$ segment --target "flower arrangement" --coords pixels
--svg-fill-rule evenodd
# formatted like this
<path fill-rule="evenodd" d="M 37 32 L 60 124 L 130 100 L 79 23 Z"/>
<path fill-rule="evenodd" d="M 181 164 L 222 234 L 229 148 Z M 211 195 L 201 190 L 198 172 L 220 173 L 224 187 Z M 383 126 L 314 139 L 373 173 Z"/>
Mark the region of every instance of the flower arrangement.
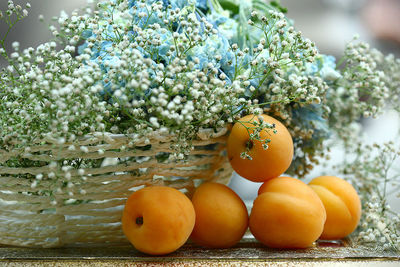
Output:
<path fill-rule="evenodd" d="M 360 117 L 377 117 L 388 106 L 398 109 L 398 97 L 400 93 L 400 60 L 382 53 L 355 39 L 346 46 L 343 57 L 338 61 L 332 56 L 320 54 L 315 44 L 296 31 L 292 21 L 285 16 L 285 9 L 275 1 L 267 2 L 260 0 L 162 0 L 112 0 L 99 1 L 69 15 L 63 12 L 57 20 L 58 26 L 50 26 L 54 39 L 35 48 L 20 49 L 18 43 L 13 43 L 14 52 L 8 53 L 4 47 L 7 35 L 14 25 L 28 15 L 29 4 L 24 8 L 9 1 L 7 11 L 0 14 L 0 18 L 10 27 L 0 41 L 0 53 L 9 63 L 1 72 L 0 85 L 0 151 L 16 150 L 35 155 L 31 150 L 31 144 L 40 140 L 52 140 L 59 144 L 70 144 L 68 150 L 89 151 L 87 146 L 75 147 L 73 142 L 81 137 L 103 133 L 123 134 L 130 137 L 132 147 L 137 139 L 152 136 L 173 135 L 169 159 L 185 160 L 193 148 L 192 142 L 204 132 L 216 132 L 227 127 L 246 114 L 269 114 L 281 120 L 290 131 L 294 141 L 295 157 L 288 172 L 302 178 L 324 157 L 329 157 L 329 139 L 342 144 L 348 152 L 358 155 L 336 170 L 353 181 L 361 194 L 365 211 L 359 238 L 360 242 L 376 242 L 400 249 L 399 214 L 391 214 L 386 202 L 387 186 L 392 181 L 398 182 L 398 174 L 390 179 L 389 169 L 400 152 L 393 144 L 362 147 L 360 137 Z M 0 160 L 0 168 L 42 167 L 42 163 L 17 156 Z M 101 165 L 102 161 L 94 159 L 53 162 L 72 169 L 93 168 Z M 262 141 L 267 150 L 270 139 L 260 140 L 259 131 L 266 128 L 274 132 L 274 126 L 261 122 L 254 124 L 255 130 L 251 138 Z M 55 179 L 38 174 L 26 176 L 33 188 L 44 179 Z M 73 186 L 67 175 L 60 178 L 66 188 Z M 370 158 L 372 148 L 379 150 L 379 157 Z M 242 157 L 252 159 L 244 150 Z"/>

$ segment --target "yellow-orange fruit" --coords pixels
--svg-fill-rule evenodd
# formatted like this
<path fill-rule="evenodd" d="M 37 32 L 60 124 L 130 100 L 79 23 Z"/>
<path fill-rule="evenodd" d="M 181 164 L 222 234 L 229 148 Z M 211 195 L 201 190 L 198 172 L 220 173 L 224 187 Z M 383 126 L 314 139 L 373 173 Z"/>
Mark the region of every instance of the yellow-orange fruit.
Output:
<path fill-rule="evenodd" d="M 321 239 L 331 240 L 344 238 L 355 230 L 359 222 L 361 214 L 361 204 L 360 199 L 356 191 L 352 185 L 343 179 L 333 176 L 322 176 L 314 179 L 309 183 L 310 187 L 316 192 L 322 201 L 326 209 L 327 217 L 325 224 L 324 229 L 320 238 Z"/>
<path fill-rule="evenodd" d="M 249 133 L 253 133 L 253 129 L 246 129 L 246 127 L 255 127 L 251 122 L 259 121 L 258 116 L 249 115 L 242 118 L 233 126 L 227 141 L 227 149 L 228 157 L 233 169 L 241 176 L 254 182 L 262 182 L 279 176 L 287 170 L 292 162 L 293 154 L 293 140 L 288 130 L 282 123 L 270 116 L 263 114 L 262 117 L 264 121 L 275 126 L 276 133 L 271 129 L 266 129 L 260 132 L 261 139 L 271 139 L 268 145 L 268 149 L 264 149 L 261 142 L 257 140 L 251 141 Z M 248 153 L 252 158 L 251 160 L 241 158 L 241 153 L 245 151 L 247 147 L 250 148 Z"/>
<path fill-rule="evenodd" d="M 264 183 L 259 187 L 258 191 L 258 195 L 259 195 L 265 192 L 269 189 L 271 185 L 268 183 Z M 276 178 L 286 178 L 284 179 L 288 178 L 291 179 L 293 178 L 285 176 L 281 176 Z M 293 184 L 294 183 L 290 184 L 293 185 Z M 295 183 L 294 186 L 296 186 Z"/>
<path fill-rule="evenodd" d="M 200 245 L 215 248 L 228 248 L 238 243 L 243 236 L 248 226 L 248 213 L 245 204 L 237 194 L 226 185 L 215 183 L 204 183 L 197 188 L 192 198 L 192 202 L 196 213 L 196 222 L 191 237 L 194 242 Z"/>
<path fill-rule="evenodd" d="M 192 204 L 189 198 L 181 192 L 173 188 L 162 186 L 146 187 L 135 192 L 128 198 L 123 212 L 122 221 L 123 232 L 134 247 L 140 251 L 148 254 L 157 255 L 167 254 L 176 250 L 186 242 L 190 235 L 194 226 L 195 220 L 195 212 Z"/>
<path fill-rule="evenodd" d="M 321 235 L 326 218 L 326 213 L 323 205 L 317 194 L 306 184 L 299 180 L 289 177 L 278 177 L 265 182 L 263 189 L 255 200 L 250 214 L 249 225 L 251 231 L 255 238 L 267 246 L 275 248 L 306 248 L 312 246 L 313 242 Z"/>

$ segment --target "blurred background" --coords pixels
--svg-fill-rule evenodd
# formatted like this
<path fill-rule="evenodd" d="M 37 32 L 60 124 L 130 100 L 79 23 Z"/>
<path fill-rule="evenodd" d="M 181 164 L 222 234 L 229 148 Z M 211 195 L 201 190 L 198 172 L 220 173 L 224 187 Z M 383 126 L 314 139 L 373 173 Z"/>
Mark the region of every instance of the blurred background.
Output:
<path fill-rule="evenodd" d="M 336 58 L 341 56 L 346 43 L 351 40 L 354 34 L 358 34 L 361 40 L 366 41 L 386 54 L 391 52 L 400 58 L 400 0 L 281 0 L 281 4 L 289 9 L 287 16 L 294 20 L 296 28 L 302 31 L 304 35 L 315 42 L 321 53 L 334 55 Z M 35 0 L 30 2 L 32 7 L 29 11 L 29 17 L 17 24 L 7 39 L 7 49 L 10 51 L 12 41 L 17 41 L 21 43 L 21 50 L 30 46 L 34 47 L 51 38 L 47 25 L 53 16 L 59 15 L 61 10 L 71 13 L 73 9 L 86 5 L 86 0 Z M 368 119 L 363 121 L 365 132 L 371 142 L 375 141 L 383 142 L 395 139 L 400 128 L 400 122 L 397 114 L 389 110 L 386 114 L 376 119 Z M 249 203 L 255 198 L 259 184 L 249 182 L 240 177 L 234 175 L 230 185 L 241 197 Z M 400 192 L 396 192 L 390 196 L 390 205 L 400 212 L 400 199 L 394 196 Z M 0 22 L 0 36 L 3 36 L 7 29 L 5 23 Z M 316 168 L 307 180 L 311 179 L 319 175 L 321 168 Z M 0 0 L 0 10 L 6 10 L 7 0 Z M 340 156 L 340 151 L 333 150 L 332 160 Z M 15 4 L 25 5 L 28 1 L 14 0 Z M 41 22 L 37 19 L 41 13 L 45 16 L 45 22 Z M 5 62 L 1 57 L 0 66 L 4 66 Z M 400 167 L 400 160 L 396 166 Z"/>

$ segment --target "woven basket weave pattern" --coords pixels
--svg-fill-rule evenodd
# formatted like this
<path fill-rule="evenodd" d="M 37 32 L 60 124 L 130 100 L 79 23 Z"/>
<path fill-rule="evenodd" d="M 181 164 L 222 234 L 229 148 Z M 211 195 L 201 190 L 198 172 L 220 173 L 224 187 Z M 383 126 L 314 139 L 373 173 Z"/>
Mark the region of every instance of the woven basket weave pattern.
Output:
<path fill-rule="evenodd" d="M 172 136 L 153 136 L 135 140 L 134 146 L 130 146 L 131 138 L 121 135 L 99 135 L 85 138 L 75 145 L 75 150 L 68 149 L 72 144 L 57 144 L 57 140 L 48 140 L 44 143 L 33 145 L 28 152 L 0 150 L 0 244 L 39 247 L 54 247 L 92 243 L 116 243 L 127 242 L 122 232 L 121 223 L 122 210 L 127 197 L 135 190 L 144 186 L 155 185 L 167 185 L 178 189 L 190 195 L 201 181 L 215 181 L 227 183 L 231 176 L 232 170 L 225 154 L 226 128 L 216 133 L 204 132 L 199 134 L 198 140 L 193 141 L 194 149 L 186 161 L 170 161 L 167 156 L 174 151 L 170 148 Z M 60 163 L 73 160 L 97 160 L 104 163 L 95 168 L 61 168 Z M 2 164 L 16 157 L 28 159 L 34 162 L 35 167 L 16 168 L 6 167 Z M 37 175 L 42 176 L 38 183 L 33 185 Z M 51 162 L 58 162 L 59 164 L 52 166 Z M 160 156 L 166 156 L 161 162 Z M 112 163 L 104 164 L 107 160 Z"/>

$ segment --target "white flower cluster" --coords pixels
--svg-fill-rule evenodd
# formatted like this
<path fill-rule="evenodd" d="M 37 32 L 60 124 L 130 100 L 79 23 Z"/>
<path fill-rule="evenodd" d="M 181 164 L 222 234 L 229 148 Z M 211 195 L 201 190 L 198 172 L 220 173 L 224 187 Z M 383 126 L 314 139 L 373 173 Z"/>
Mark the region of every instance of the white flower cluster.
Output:
<path fill-rule="evenodd" d="M 400 157 L 400 147 L 396 147 L 393 142 L 389 142 L 382 145 L 377 144 L 369 145 L 358 143 L 351 147 L 347 147 L 348 151 L 356 155 L 354 160 L 345 159 L 347 161 L 337 166 L 337 171 L 342 171 L 344 176 L 350 178 L 360 194 L 363 211 L 360 226 L 358 230 L 358 241 L 361 245 L 365 243 L 377 246 L 381 246 L 385 249 L 400 249 L 400 214 L 394 212 L 388 204 L 389 186 L 391 187 L 390 191 L 397 192 L 400 188 L 399 178 L 400 174 L 395 167 L 395 163 Z"/>
<path fill-rule="evenodd" d="M 96 120 L 99 115 L 107 116 L 105 102 L 101 102 L 94 94 L 99 88 L 98 82 L 101 78 L 98 66 L 94 64 L 81 64 L 85 57 L 79 56 L 75 58 L 70 54 L 75 50 L 69 45 L 63 50 L 57 51 L 55 41 L 40 45 L 36 49 L 30 48 L 20 52 L 16 50 L 12 55 L 15 67 L 6 69 L 1 75 L 0 96 L 2 103 L 0 107 L 1 139 L 2 146 L 15 145 L 25 147 L 31 143 L 46 138 L 57 139 L 59 143 L 65 143 L 90 132 L 104 131 L 106 127 L 104 123 L 104 119 Z M 19 76 L 13 76 L 14 71 L 22 74 Z"/>
<path fill-rule="evenodd" d="M 330 126 L 334 129 L 345 139 L 348 134 L 349 125 L 358 120 L 360 116 L 367 117 L 375 117 L 380 114 L 388 101 L 397 98 L 399 87 L 398 74 L 393 74 L 393 70 L 400 68 L 400 62 L 392 57 L 385 58 L 380 52 L 375 49 L 371 49 L 368 44 L 355 40 L 347 45 L 345 52 L 342 73 L 343 77 L 335 81 L 330 90 L 327 103 L 330 110 Z"/>
<path fill-rule="evenodd" d="M 375 246 L 381 246 L 385 250 L 395 249 L 396 250 L 400 250 L 400 214 L 390 215 L 388 214 L 390 210 L 390 206 L 386 204 L 382 206 L 383 203 L 379 201 L 379 197 L 377 195 L 369 196 L 367 204 L 363 208 L 363 219 L 361 223 L 357 238 L 361 244 L 369 244 Z"/>
<path fill-rule="evenodd" d="M 385 56 L 378 51 L 374 50 L 375 57 L 378 64 L 378 68 L 383 71 L 384 75 L 381 79 L 385 84 L 385 85 L 389 90 L 389 99 L 385 99 L 390 107 L 400 112 L 400 107 L 399 103 L 400 97 L 400 58 L 397 58 L 392 54 Z"/>
<path fill-rule="evenodd" d="M 29 13 L 28 10 L 31 6 L 30 3 L 26 3 L 24 8 L 20 5 L 15 5 L 13 1 L 12 0 L 8 0 L 7 5 L 7 10 L 5 14 L 4 15 L 2 11 L 0 11 L 0 19 L 4 18 L 5 17 L 12 17 L 14 14 L 17 20 L 19 20 L 23 18 L 28 16 Z M 12 23 L 10 20 L 9 23 Z"/>
<path fill-rule="evenodd" d="M 8 69 L 15 69 L 13 65 L 13 58 L 17 56 L 15 53 L 9 56 L 6 50 L 5 42 L 8 35 L 12 27 L 19 21 L 28 16 L 28 10 L 31 6 L 30 3 L 26 3 L 25 8 L 23 8 L 19 5 L 15 5 L 13 1 L 9 0 L 7 4 L 8 9 L 4 14 L 0 9 L 0 21 L 4 21 L 8 25 L 8 29 L 5 34 L 0 40 L 0 55 L 7 60 L 10 65 Z M 16 42 L 12 44 L 14 49 L 18 50 L 20 44 Z"/>

